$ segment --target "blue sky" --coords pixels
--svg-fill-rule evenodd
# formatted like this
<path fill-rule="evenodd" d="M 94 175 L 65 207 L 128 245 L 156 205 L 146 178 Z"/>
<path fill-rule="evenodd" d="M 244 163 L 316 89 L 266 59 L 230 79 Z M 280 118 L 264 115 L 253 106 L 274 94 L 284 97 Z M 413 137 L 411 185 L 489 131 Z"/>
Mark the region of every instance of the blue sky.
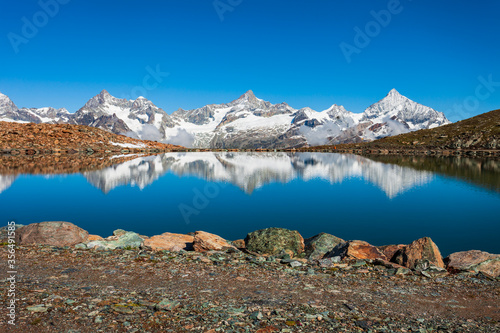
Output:
<path fill-rule="evenodd" d="M 39 0 L 6 2 L 0 15 L 0 92 L 6 94 L 20 107 L 64 106 L 74 113 L 90 98 L 106 88 L 113 96 L 136 98 L 140 93 L 170 113 L 180 107 L 188 109 L 212 103 L 229 102 L 251 88 L 258 97 L 276 103 L 285 101 L 295 108 L 309 106 L 317 110 L 325 109 L 334 103 L 343 105 L 350 111 L 359 112 L 383 97 L 392 87 L 416 101 L 444 112 L 452 121 L 500 108 L 500 28 L 498 23 L 499 1 L 438 1 L 324 1 L 265 0 L 152 1 Z M 352 52 L 347 58 L 340 45 Z"/>

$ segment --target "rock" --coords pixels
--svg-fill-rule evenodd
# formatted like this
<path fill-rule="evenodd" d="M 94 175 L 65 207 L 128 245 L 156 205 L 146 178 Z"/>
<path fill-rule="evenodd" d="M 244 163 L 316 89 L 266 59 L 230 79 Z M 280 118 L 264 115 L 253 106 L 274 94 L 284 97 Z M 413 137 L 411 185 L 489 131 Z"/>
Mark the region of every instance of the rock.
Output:
<path fill-rule="evenodd" d="M 120 237 L 126 234 L 128 232 L 122 229 L 116 229 L 118 230 L 114 230 L 113 233 L 114 236 Z"/>
<path fill-rule="evenodd" d="M 334 248 L 340 244 L 345 242 L 344 240 L 333 235 L 325 233 L 321 233 L 317 235 L 307 239 L 304 241 L 305 245 L 305 253 L 307 258 L 314 260 L 321 259 L 329 252 Z"/>
<path fill-rule="evenodd" d="M 496 254 L 492 254 L 477 250 L 471 250 L 469 251 L 465 251 L 453 253 L 444 259 L 448 269 L 463 271 L 483 272 L 494 277 L 500 276 L 500 255 Z"/>
<path fill-rule="evenodd" d="M 126 232 L 119 237 L 113 236 L 112 240 L 100 240 L 92 241 L 87 243 L 87 248 L 112 249 L 134 248 L 138 248 L 142 245 L 144 240 L 135 232 Z"/>
<path fill-rule="evenodd" d="M 277 328 L 273 326 L 268 326 L 264 328 L 262 328 L 257 330 L 256 333 L 267 333 L 277 332 L 281 331 Z"/>
<path fill-rule="evenodd" d="M 339 256 L 334 256 L 334 257 L 322 259 L 319 259 L 318 262 L 319 266 L 325 268 L 329 268 L 333 267 L 336 263 L 340 263 L 341 259 L 341 257 Z"/>
<path fill-rule="evenodd" d="M 350 265 L 353 267 L 359 267 L 366 266 L 366 261 L 362 260 L 358 260 L 354 263 Z"/>
<path fill-rule="evenodd" d="M 160 302 L 156 304 L 155 308 L 158 310 L 172 311 L 180 306 L 180 302 L 178 301 L 168 299 L 164 299 L 160 301 Z"/>
<path fill-rule="evenodd" d="M 39 304 L 41 305 L 30 306 L 26 308 L 28 311 L 33 312 L 47 312 L 48 308 L 46 307 L 43 304 Z"/>
<path fill-rule="evenodd" d="M 88 237 L 88 241 L 103 240 L 103 238 L 101 236 L 97 235 L 89 235 Z"/>
<path fill-rule="evenodd" d="M 391 260 L 395 253 L 407 245 L 401 244 L 397 244 L 399 245 L 393 245 L 377 246 L 377 247 L 386 257 L 389 261 Z"/>
<path fill-rule="evenodd" d="M 202 231 L 196 231 L 194 236 L 193 247 L 195 251 L 200 252 L 204 252 L 212 250 L 218 251 L 230 248 L 235 248 L 235 247 L 219 236 L 209 233 Z"/>
<path fill-rule="evenodd" d="M 399 267 L 399 269 L 398 267 L 395 273 L 395 275 L 406 275 L 411 273 L 411 270 L 407 268 L 403 267 Z"/>
<path fill-rule="evenodd" d="M 84 243 L 81 243 L 77 244 L 74 246 L 76 250 L 77 249 L 87 249 L 87 245 Z"/>
<path fill-rule="evenodd" d="M 439 250 L 435 243 L 431 239 L 430 237 L 425 237 L 414 241 L 408 245 L 397 251 L 394 255 L 392 259 L 393 262 L 411 269 L 415 269 L 418 264 L 422 261 L 428 261 L 430 264 L 440 268 L 444 268 L 444 264 Z"/>
<path fill-rule="evenodd" d="M 244 239 L 239 239 L 231 242 L 236 248 L 240 249 L 244 249 L 245 247 L 245 243 Z"/>
<path fill-rule="evenodd" d="M 16 233 L 16 242 L 20 245 L 32 244 L 49 245 L 61 247 L 66 246 L 72 246 L 81 243 L 86 242 L 88 238 L 88 232 L 69 222 L 54 222 L 49 222 L 34 223 L 27 225 L 18 229 Z"/>
<path fill-rule="evenodd" d="M 265 229 L 259 230 L 250 233 L 246 236 L 245 241 L 246 248 L 255 253 L 276 255 L 284 250 L 288 250 L 292 251 L 294 255 L 300 255 L 304 250 L 304 241 L 301 235 L 296 231 L 280 228 L 269 228 Z"/>
<path fill-rule="evenodd" d="M 258 311 L 251 313 L 249 316 L 250 319 L 255 320 L 261 320 L 263 318 L 263 314 L 259 311 Z"/>
<path fill-rule="evenodd" d="M 376 259 L 387 260 L 386 256 L 379 250 L 374 246 L 364 241 L 355 240 L 344 243 L 341 243 L 325 256 L 330 257 L 339 256 L 343 259 Z"/>
<path fill-rule="evenodd" d="M 160 235 L 156 235 L 149 238 L 144 241 L 144 245 L 150 247 L 155 251 L 162 250 L 174 251 L 178 252 L 182 250 L 191 251 L 193 250 L 194 237 L 189 235 L 169 233 L 167 232 Z"/>
<path fill-rule="evenodd" d="M 112 310 L 118 313 L 125 314 L 133 314 L 133 309 L 132 309 L 125 304 L 115 304 L 111 306 L 111 308 Z"/>
<path fill-rule="evenodd" d="M 373 261 L 374 266 L 375 265 L 384 266 L 385 268 L 392 269 L 396 269 L 404 267 L 402 266 L 392 262 L 390 262 L 386 260 L 377 259 Z"/>

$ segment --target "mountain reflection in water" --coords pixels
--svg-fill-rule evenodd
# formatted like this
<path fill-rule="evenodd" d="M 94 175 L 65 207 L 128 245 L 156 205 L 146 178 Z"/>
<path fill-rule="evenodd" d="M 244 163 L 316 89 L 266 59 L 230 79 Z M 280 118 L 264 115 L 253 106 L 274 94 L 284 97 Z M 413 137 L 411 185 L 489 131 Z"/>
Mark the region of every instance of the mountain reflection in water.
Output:
<path fill-rule="evenodd" d="M 249 195 L 255 190 L 271 183 L 287 183 L 297 179 L 305 180 L 320 179 L 328 181 L 332 184 L 339 183 L 351 178 L 360 178 L 380 188 L 391 199 L 410 189 L 430 182 L 435 173 L 466 181 L 497 192 L 500 190 L 500 162 L 496 160 L 488 160 L 448 157 L 373 156 L 368 158 L 356 155 L 316 153 L 244 153 L 222 152 L 183 152 L 141 157 L 97 170 L 82 172 L 86 179 L 94 186 L 106 193 L 119 186 L 136 186 L 142 189 L 169 172 L 179 176 L 193 176 L 214 182 L 226 182 L 236 185 Z M 10 187 L 16 179 L 16 175 L 0 175 L 0 193 Z"/>
<path fill-rule="evenodd" d="M 118 186 L 129 185 L 143 188 L 152 183 L 168 171 L 180 176 L 196 176 L 210 181 L 227 182 L 237 186 L 250 195 L 254 190 L 274 182 L 287 183 L 298 178 L 305 180 L 318 179 L 326 180 L 333 184 L 354 177 L 362 178 L 383 190 L 388 197 L 392 198 L 409 189 L 429 182 L 433 177 L 431 172 L 417 170 L 392 164 L 386 164 L 355 155 L 308 153 L 217 153 L 205 152 L 201 153 L 172 153 L 136 159 L 128 162 L 101 170 L 83 173 L 89 182 L 106 193 Z"/>

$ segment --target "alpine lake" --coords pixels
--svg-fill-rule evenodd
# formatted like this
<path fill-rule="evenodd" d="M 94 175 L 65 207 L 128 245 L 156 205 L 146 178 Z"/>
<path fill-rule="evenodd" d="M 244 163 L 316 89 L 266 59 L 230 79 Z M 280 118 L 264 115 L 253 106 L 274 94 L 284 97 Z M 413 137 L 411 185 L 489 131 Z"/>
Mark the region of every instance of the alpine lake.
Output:
<path fill-rule="evenodd" d="M 0 172 L 0 218 L 3 226 L 9 221 L 24 224 L 46 221 L 69 221 L 93 234 L 107 237 L 116 229 L 123 229 L 150 236 L 166 232 L 185 233 L 201 230 L 216 234 L 229 240 L 244 238 L 248 232 L 269 227 L 280 227 L 299 231 L 305 239 L 324 231 L 347 240 L 356 239 L 366 241 L 374 245 L 405 244 L 428 235 L 438 245 L 443 257 L 453 252 L 475 249 L 500 254 L 500 160 L 458 157 L 395 156 L 365 156 L 330 153 L 210 152 L 173 152 L 159 155 L 134 157 L 122 162 L 87 171 L 54 173 L 50 172 Z"/>

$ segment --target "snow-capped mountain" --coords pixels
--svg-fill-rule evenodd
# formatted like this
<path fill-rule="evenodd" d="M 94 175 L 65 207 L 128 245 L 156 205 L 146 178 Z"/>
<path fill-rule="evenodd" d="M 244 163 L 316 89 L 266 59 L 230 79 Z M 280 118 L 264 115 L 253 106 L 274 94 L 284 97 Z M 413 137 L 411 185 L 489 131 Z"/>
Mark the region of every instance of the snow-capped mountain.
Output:
<path fill-rule="evenodd" d="M 105 90 L 91 99 L 75 113 L 71 114 L 65 109 L 42 108 L 38 109 L 18 109 L 8 97 L 0 94 L 0 120 L 28 122 L 62 122 L 94 126 L 116 133 L 143 139 L 155 140 L 189 147 L 212 148 L 287 148 L 351 142 L 370 141 L 379 138 L 442 125 L 449 123 L 444 114 L 426 106 L 417 103 L 400 94 L 394 88 L 380 101 L 370 106 L 362 113 L 354 113 L 346 110 L 343 106 L 334 104 L 326 110 L 319 112 L 307 107 L 297 110 L 285 103 L 275 104 L 257 98 L 251 90 L 230 103 L 206 105 L 200 108 L 189 110 L 179 109 L 170 115 L 142 96 L 134 100 L 119 99 L 112 96 Z"/>
<path fill-rule="evenodd" d="M 0 93 L 0 120 L 5 121 L 25 122 L 42 123 L 71 123 L 71 115 L 65 108 L 57 109 L 51 107 L 35 108 L 23 108 L 19 109 L 7 96 Z"/>
<path fill-rule="evenodd" d="M 101 128 L 117 134 L 123 134 L 142 139 L 157 140 L 161 140 L 165 138 L 165 129 L 174 125 L 170 116 L 164 111 L 145 98 L 140 96 L 135 100 L 118 99 L 112 96 L 105 90 L 91 99 L 80 109 L 74 115 L 73 120 L 78 124 L 91 126 Z"/>
<path fill-rule="evenodd" d="M 364 139 L 371 140 L 380 138 L 386 136 L 390 136 L 417 130 L 437 127 L 449 123 L 443 113 L 438 112 L 431 108 L 415 102 L 400 94 L 393 88 L 385 98 L 367 108 L 364 113 L 361 122 L 372 122 L 374 125 L 368 128 L 364 135 Z"/>
<path fill-rule="evenodd" d="M 193 146 L 198 147 L 226 148 L 230 147 L 243 148 L 273 147 L 277 145 L 278 141 L 284 141 L 278 137 L 283 134 L 290 128 L 295 110 L 286 103 L 272 104 L 256 97 L 252 91 L 248 91 L 237 99 L 229 103 L 208 105 L 201 108 L 187 111 L 181 109 L 173 113 L 172 117 L 178 124 L 166 133 L 173 137 L 184 131 L 193 137 Z"/>
<path fill-rule="evenodd" d="M 181 109 L 173 113 L 172 117 L 177 124 L 166 131 L 175 137 L 181 130 L 192 136 L 192 146 L 197 147 L 222 148 L 286 148 L 349 142 L 369 141 L 386 136 L 395 135 L 421 129 L 437 127 L 449 123 L 444 114 L 410 100 L 393 89 L 385 98 L 369 107 L 361 114 L 347 111 L 344 107 L 335 104 L 323 111 L 317 112 L 308 107 L 297 110 L 285 103 L 273 104 L 257 98 L 251 90 L 229 104 L 210 105 L 197 109 L 186 111 Z"/>

